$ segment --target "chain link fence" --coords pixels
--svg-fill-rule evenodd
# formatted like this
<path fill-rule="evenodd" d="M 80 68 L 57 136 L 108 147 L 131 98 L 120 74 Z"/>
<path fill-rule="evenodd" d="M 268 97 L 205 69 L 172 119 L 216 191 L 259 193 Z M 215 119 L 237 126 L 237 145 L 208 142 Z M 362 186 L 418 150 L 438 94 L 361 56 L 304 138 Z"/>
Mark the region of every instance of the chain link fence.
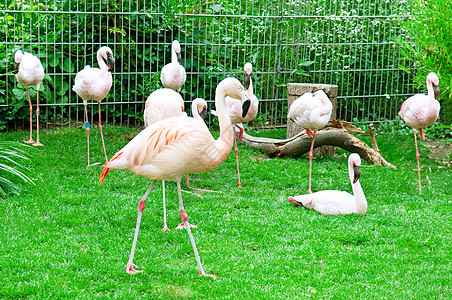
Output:
<path fill-rule="evenodd" d="M 215 88 L 218 82 L 229 75 L 243 80 L 243 66 L 247 61 L 253 64 L 252 79 L 255 93 L 260 100 L 259 114 L 249 126 L 262 127 L 286 126 L 287 98 L 286 85 L 290 82 L 306 82 L 339 85 L 337 117 L 346 121 L 358 120 L 369 122 L 394 119 L 403 101 L 415 92 L 410 78 L 404 70 L 413 68 L 403 60 L 403 51 L 396 40 L 408 38 L 398 25 L 399 20 L 409 17 L 405 1 L 346 0 L 342 1 L 325 0 L 289 1 L 256 0 L 214 1 L 95 1 L 72 0 L 60 1 L 42 0 L 38 1 L 6 0 L 0 7 L 0 95 L 0 128 L 13 129 L 27 125 L 28 105 L 24 88 L 18 85 L 13 74 L 14 54 L 18 49 L 37 55 L 43 63 L 46 75 L 40 91 L 42 105 L 41 116 L 47 127 L 58 126 L 80 126 L 83 122 L 83 102 L 72 90 L 76 73 L 86 65 L 97 66 L 95 51 L 102 45 L 108 45 L 114 52 L 116 63 L 113 73 L 114 83 L 107 98 L 101 103 L 107 124 L 119 124 L 125 126 L 141 126 L 145 99 L 152 91 L 162 86 L 159 79 L 161 67 L 170 62 L 171 43 L 175 38 L 181 42 L 183 62 L 187 73 L 187 80 L 181 92 L 188 110 L 190 101 L 197 97 L 205 98 L 213 110 Z M 90 105 L 91 122 L 97 120 L 97 107 Z M 210 125 L 217 121 L 210 116 Z"/>

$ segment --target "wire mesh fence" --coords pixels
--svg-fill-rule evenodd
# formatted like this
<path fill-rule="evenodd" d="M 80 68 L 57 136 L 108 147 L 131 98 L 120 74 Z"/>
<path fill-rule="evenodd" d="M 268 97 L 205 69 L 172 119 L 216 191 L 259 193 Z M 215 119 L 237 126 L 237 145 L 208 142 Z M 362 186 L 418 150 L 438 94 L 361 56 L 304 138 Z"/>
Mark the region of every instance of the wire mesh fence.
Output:
<path fill-rule="evenodd" d="M 405 36 L 398 26 L 398 20 L 408 17 L 405 1 L 309 0 L 305 1 L 239 0 L 212 2 L 190 1 L 95 1 L 7 0 L 0 7 L 1 38 L 0 65 L 0 118 L 0 128 L 13 128 L 28 116 L 27 99 L 23 88 L 17 84 L 13 74 L 14 54 L 18 49 L 37 55 L 44 65 L 46 76 L 40 90 L 42 101 L 42 117 L 48 126 L 60 125 L 77 126 L 83 122 L 83 102 L 72 90 L 76 73 L 86 65 L 97 66 L 95 51 L 102 45 L 108 45 L 114 52 L 116 63 L 113 73 L 114 85 L 101 107 L 107 123 L 131 126 L 141 125 L 145 99 L 154 90 L 162 86 L 159 80 L 161 67 L 170 62 L 171 43 L 175 38 L 181 42 L 183 63 L 187 73 L 187 80 L 181 92 L 188 109 L 190 101 L 197 97 L 205 98 L 213 110 L 215 87 L 220 80 L 230 75 L 243 80 L 243 67 L 246 62 L 252 62 L 254 92 L 260 100 L 259 114 L 251 126 L 270 127 L 285 126 L 287 110 L 287 82 L 305 82 L 335 84 L 339 85 L 337 116 L 343 120 L 375 121 L 395 118 L 402 101 L 415 92 L 409 77 L 402 69 L 412 69 L 402 58 L 402 50 L 396 41 Z M 90 106 L 90 117 L 93 122 L 97 112 L 97 107 Z M 210 124 L 217 121 L 210 116 Z"/>

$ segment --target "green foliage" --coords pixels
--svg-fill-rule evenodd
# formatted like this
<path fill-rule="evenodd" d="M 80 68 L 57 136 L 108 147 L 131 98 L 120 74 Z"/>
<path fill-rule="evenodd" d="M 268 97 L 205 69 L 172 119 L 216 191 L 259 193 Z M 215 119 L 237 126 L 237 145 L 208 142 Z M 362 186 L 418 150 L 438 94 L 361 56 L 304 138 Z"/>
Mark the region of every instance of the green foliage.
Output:
<path fill-rule="evenodd" d="M 412 71 L 406 70 L 415 77 L 415 81 L 418 87 L 425 90 L 426 86 L 426 77 L 429 72 L 435 72 L 438 76 L 440 80 L 440 89 L 441 93 L 440 97 L 442 107 L 441 108 L 442 121 L 447 124 L 452 124 L 452 23 L 449 18 L 452 14 L 452 6 L 449 0 L 439 0 L 435 1 L 421 0 L 410 0 L 412 17 L 402 21 L 401 25 L 407 34 L 401 37 L 399 41 L 405 48 L 404 54 L 405 58 L 415 64 L 416 68 Z"/>
<path fill-rule="evenodd" d="M 284 125 L 287 112 L 285 87 L 288 82 L 305 82 L 337 84 L 342 95 L 406 94 L 409 87 L 398 82 L 409 82 L 409 75 L 390 71 L 398 68 L 399 46 L 392 41 L 401 34 L 400 29 L 393 27 L 394 19 L 370 17 L 388 15 L 388 4 L 372 1 L 347 0 L 332 4 L 330 0 L 286 1 L 273 0 L 259 1 L 240 0 L 200 2 L 186 0 L 150 1 L 30 1 L 29 5 L 11 0 L 0 3 L 0 10 L 11 11 L 0 16 L 6 30 L 0 31 L 0 39 L 8 41 L 0 47 L 0 95 L 0 129 L 5 128 L 8 121 L 28 118 L 23 89 L 17 86 L 12 72 L 14 52 L 19 48 L 39 56 L 48 75 L 41 87 L 40 95 L 45 104 L 58 106 L 58 109 L 48 109 L 41 119 L 61 123 L 71 118 L 83 119 L 81 101 L 71 89 L 75 74 L 86 65 L 96 65 L 95 54 L 100 45 L 111 45 L 116 58 L 116 66 L 113 72 L 114 86 L 106 99 L 109 122 L 136 123 L 141 121 L 144 101 L 154 89 L 161 87 L 158 72 L 170 59 L 170 42 L 177 38 L 182 44 L 183 62 L 188 74 L 186 83 L 182 90 L 183 99 L 188 102 L 197 97 L 213 100 L 216 84 L 228 75 L 243 79 L 243 66 L 245 62 L 252 62 L 254 71 L 252 77 L 258 99 L 271 100 L 260 102 L 263 118 L 258 118 L 253 125 Z M 379 118 L 393 119 L 395 112 L 392 106 L 399 106 L 400 98 L 381 99 L 377 97 L 339 98 L 338 116 L 345 120 L 368 118 L 374 120 Z M 405 8 L 404 1 L 391 3 L 391 9 Z M 394 84 L 381 85 L 388 79 Z M 35 13 L 39 10 L 53 13 Z"/>
<path fill-rule="evenodd" d="M 30 146 L 15 142 L 4 141 L 0 141 L 0 197 L 4 197 L 9 193 L 18 194 L 23 188 L 19 182 L 34 185 L 34 182 L 26 175 L 30 170 L 21 162 L 29 160 L 29 153 L 32 149 Z"/>

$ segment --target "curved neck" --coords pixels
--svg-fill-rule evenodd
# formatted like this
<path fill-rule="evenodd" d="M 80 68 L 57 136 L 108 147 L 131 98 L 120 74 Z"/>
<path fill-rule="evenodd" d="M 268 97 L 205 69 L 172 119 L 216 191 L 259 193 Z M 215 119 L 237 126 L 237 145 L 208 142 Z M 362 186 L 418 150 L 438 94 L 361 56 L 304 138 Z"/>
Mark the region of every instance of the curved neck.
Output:
<path fill-rule="evenodd" d="M 433 88 L 432 83 L 428 80 L 427 79 L 427 84 L 428 96 L 429 100 L 435 99 L 434 91 Z"/>
<path fill-rule="evenodd" d="M 215 104 L 216 110 L 218 117 L 220 129 L 220 135 L 218 139 L 214 143 L 215 147 L 222 158 L 226 159 L 232 147 L 234 136 L 233 127 L 229 116 L 226 110 L 225 99 L 225 92 L 221 89 L 219 89 L 216 94 L 215 99 Z"/>
<path fill-rule="evenodd" d="M 99 67 L 102 71 L 106 72 L 108 71 L 108 67 L 105 62 L 100 52 L 98 50 L 97 55 L 97 59 Z"/>
<path fill-rule="evenodd" d="M 200 120 L 202 120 L 202 119 L 198 111 L 197 107 L 197 103 L 193 102 L 192 101 L 191 109 L 193 118 Z"/>
<path fill-rule="evenodd" d="M 172 50 L 172 60 L 171 58 L 172 63 L 176 63 L 179 64 L 176 51 L 173 49 Z"/>
<path fill-rule="evenodd" d="M 354 183 L 353 184 L 354 175 L 353 168 L 350 164 L 349 167 L 349 174 L 352 187 L 353 193 L 355 200 L 356 209 L 356 213 L 361 214 L 365 214 L 367 211 L 367 202 L 364 193 L 360 184 L 359 180 L 358 180 Z"/>
<path fill-rule="evenodd" d="M 252 96 L 253 94 L 253 89 L 252 80 L 250 76 L 250 82 L 249 86 L 248 91 Z"/>

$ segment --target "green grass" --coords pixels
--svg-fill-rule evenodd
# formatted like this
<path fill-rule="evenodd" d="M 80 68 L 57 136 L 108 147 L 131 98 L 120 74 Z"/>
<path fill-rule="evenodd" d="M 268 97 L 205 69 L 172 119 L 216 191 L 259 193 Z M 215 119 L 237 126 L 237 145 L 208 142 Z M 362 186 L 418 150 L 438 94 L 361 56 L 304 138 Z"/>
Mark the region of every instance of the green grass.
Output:
<path fill-rule="evenodd" d="M 289 203 L 286 196 L 306 193 L 309 166 L 307 156 L 284 159 L 264 159 L 259 151 L 240 145 L 242 188 L 237 188 L 234 151 L 219 168 L 210 172 L 191 175 L 191 185 L 208 189 L 221 190 L 223 194 L 203 193 L 201 198 L 183 192 L 184 201 L 190 221 L 198 226 L 193 232 L 205 271 L 218 275 L 217 281 L 199 276 L 186 230 L 173 230 L 180 222 L 175 183 L 167 183 L 167 203 L 169 232 L 161 232 L 163 217 L 160 182 L 153 191 L 145 207 L 134 261 L 144 272 L 134 276 L 126 274 L 125 267 L 130 251 L 135 226 L 138 203 L 151 181 L 123 171 L 111 171 L 101 187 L 98 183 L 102 165 L 86 168 L 86 138 L 84 128 L 41 131 L 41 140 L 44 144 L 29 163 L 36 186 L 30 186 L 18 196 L 12 195 L 0 200 L 0 298 L 57 299 L 129 298 L 198 299 L 291 299 L 296 298 L 373 299 L 390 298 L 440 299 L 452 297 L 452 173 L 450 167 L 428 160 L 426 147 L 420 145 L 423 185 L 423 196 L 418 195 L 415 151 L 412 136 L 377 135 L 381 153 L 397 170 L 363 163 L 360 180 L 367 198 L 369 208 L 366 216 L 324 216 Z M 313 164 L 313 190 L 334 189 L 351 190 L 347 173 L 347 154 L 339 149 L 335 158 L 316 158 Z M 128 142 L 123 136 L 136 134 L 138 130 L 109 126 L 104 126 L 108 158 Z M 91 130 L 92 161 L 102 162 L 103 154 L 97 127 Z M 0 139 L 21 141 L 28 136 L 26 132 L 1 133 Z M 286 135 L 283 130 L 248 132 L 254 135 L 277 137 Z"/>

